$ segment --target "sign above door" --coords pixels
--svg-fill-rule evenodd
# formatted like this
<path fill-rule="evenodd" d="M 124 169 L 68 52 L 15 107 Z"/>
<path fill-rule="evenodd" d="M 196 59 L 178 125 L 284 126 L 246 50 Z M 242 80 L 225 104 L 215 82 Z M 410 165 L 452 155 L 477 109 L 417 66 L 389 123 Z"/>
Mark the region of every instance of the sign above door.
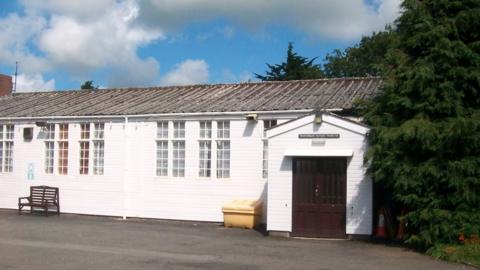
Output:
<path fill-rule="evenodd" d="M 300 139 L 336 139 L 340 138 L 340 134 L 299 134 L 298 137 Z"/>

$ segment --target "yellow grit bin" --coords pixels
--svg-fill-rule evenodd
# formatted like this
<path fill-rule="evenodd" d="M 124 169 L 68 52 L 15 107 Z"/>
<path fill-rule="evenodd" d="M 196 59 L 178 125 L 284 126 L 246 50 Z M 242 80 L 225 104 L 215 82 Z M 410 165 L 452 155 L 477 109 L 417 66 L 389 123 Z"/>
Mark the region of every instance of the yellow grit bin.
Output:
<path fill-rule="evenodd" d="M 224 215 L 224 226 L 229 227 L 246 228 L 251 229 L 259 225 L 261 220 L 262 212 L 262 202 L 259 200 L 255 200 L 237 199 L 231 201 L 227 203 L 222 207 L 222 211 Z"/>

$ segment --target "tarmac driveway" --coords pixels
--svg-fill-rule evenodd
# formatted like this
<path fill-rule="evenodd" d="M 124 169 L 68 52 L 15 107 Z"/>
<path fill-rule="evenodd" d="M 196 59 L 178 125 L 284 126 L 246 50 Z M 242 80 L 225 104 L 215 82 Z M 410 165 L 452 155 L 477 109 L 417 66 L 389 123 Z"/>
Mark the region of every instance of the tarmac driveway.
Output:
<path fill-rule="evenodd" d="M 316 270 L 337 269 L 436 269 L 471 269 L 463 265 L 442 262 L 420 254 L 397 247 L 390 247 L 358 241 L 294 239 L 267 237 L 256 231 L 224 228 L 218 224 L 204 223 L 130 219 L 126 221 L 114 218 L 71 215 L 52 216 L 48 218 L 38 215 L 27 214 L 19 216 L 13 211 L 0 209 L 0 269 L 66 270 L 71 269 L 181 269 L 240 269 L 244 270 L 271 269 L 312 269 Z"/>

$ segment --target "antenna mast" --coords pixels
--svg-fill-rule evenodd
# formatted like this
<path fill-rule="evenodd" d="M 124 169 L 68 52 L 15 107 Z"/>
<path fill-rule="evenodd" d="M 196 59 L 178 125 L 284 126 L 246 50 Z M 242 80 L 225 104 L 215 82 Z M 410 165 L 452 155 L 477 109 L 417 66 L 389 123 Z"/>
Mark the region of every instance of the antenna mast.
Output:
<path fill-rule="evenodd" d="M 14 80 L 14 87 L 12 92 L 15 93 L 17 88 L 17 82 L 18 66 L 18 61 L 16 61 L 15 75 Z"/>

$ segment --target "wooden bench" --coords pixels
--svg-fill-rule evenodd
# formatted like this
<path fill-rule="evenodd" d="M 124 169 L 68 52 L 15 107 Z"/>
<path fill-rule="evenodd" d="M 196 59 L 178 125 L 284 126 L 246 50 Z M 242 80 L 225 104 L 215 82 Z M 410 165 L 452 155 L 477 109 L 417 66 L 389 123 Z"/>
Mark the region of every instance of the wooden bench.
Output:
<path fill-rule="evenodd" d="M 33 212 L 35 208 L 41 208 L 45 212 L 45 216 L 49 217 L 48 216 L 49 209 L 54 208 L 58 216 L 60 214 L 59 195 L 59 190 L 57 187 L 41 186 L 30 186 L 30 197 L 20 197 L 18 200 L 18 213 L 21 214 L 23 207 L 27 206 L 30 207 L 30 212 Z"/>

